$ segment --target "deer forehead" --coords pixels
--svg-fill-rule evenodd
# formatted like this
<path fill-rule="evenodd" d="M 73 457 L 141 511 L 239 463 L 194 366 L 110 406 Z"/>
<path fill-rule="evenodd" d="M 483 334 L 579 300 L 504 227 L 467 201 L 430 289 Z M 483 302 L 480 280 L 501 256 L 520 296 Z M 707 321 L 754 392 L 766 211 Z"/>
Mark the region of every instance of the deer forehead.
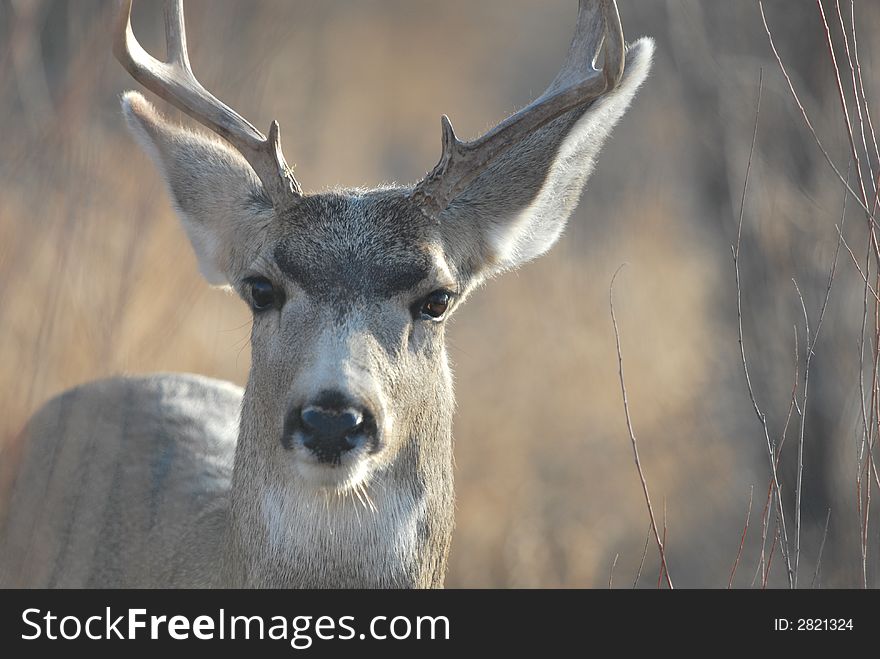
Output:
<path fill-rule="evenodd" d="M 456 277 L 445 257 L 437 228 L 406 197 L 404 191 L 383 191 L 363 193 L 356 192 L 328 193 L 307 197 L 281 221 L 279 235 L 271 247 L 270 257 L 281 273 L 310 295 L 317 297 L 366 297 L 376 299 L 387 299 L 426 287 L 455 285 Z"/>

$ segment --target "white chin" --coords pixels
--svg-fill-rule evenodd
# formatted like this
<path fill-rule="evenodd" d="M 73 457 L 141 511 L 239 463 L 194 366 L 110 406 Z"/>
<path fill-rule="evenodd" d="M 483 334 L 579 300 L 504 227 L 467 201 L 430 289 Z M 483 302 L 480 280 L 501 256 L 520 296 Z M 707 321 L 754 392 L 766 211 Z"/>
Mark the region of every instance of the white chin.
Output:
<path fill-rule="evenodd" d="M 303 482 L 318 489 L 322 488 L 343 492 L 355 488 L 366 480 L 370 470 L 368 459 L 360 458 L 355 458 L 337 465 L 331 465 L 300 455 L 294 462 L 295 470 Z"/>

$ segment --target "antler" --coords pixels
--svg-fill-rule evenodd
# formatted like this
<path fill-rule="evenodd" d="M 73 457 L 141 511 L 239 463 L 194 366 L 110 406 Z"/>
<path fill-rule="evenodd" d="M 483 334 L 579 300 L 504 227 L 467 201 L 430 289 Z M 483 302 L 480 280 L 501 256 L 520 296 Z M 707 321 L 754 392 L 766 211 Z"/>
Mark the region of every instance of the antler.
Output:
<path fill-rule="evenodd" d="M 172 104 L 222 137 L 238 150 L 248 162 L 261 181 L 275 208 L 279 211 L 289 207 L 302 196 L 302 190 L 285 160 L 280 146 L 280 129 L 277 121 L 272 121 L 267 138 L 249 122 L 206 90 L 193 74 L 188 57 L 182 0 L 166 0 L 164 9 L 167 50 L 167 61 L 160 61 L 145 51 L 134 36 L 131 25 L 132 0 L 121 0 L 114 28 L 113 53 L 134 78 L 146 88 Z"/>
<path fill-rule="evenodd" d="M 501 154 L 529 134 L 569 111 L 593 101 L 615 88 L 621 80 L 624 69 L 625 42 L 615 0 L 580 0 L 576 29 L 564 65 L 543 95 L 475 141 L 463 142 L 458 139 L 447 116 L 442 116 L 442 154 L 439 162 L 413 190 L 412 195 L 428 213 L 437 216 Z M 600 70 L 595 69 L 594 62 L 604 39 L 604 67 Z"/>

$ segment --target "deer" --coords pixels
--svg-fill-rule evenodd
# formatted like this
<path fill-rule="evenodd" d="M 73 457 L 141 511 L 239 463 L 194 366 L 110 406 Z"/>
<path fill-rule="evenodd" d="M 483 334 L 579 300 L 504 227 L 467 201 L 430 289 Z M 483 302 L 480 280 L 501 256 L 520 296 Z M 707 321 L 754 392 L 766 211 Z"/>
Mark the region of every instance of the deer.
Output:
<path fill-rule="evenodd" d="M 473 141 L 460 140 L 444 114 L 439 163 L 415 184 L 305 194 L 282 154 L 278 121 L 264 134 L 213 95 L 195 77 L 188 57 L 182 0 L 165 0 L 166 60 L 156 59 L 144 50 L 131 30 L 131 0 L 123 0 L 113 23 L 113 53 L 137 83 L 212 131 L 212 136 L 171 123 L 138 91 L 125 92 L 120 101 L 127 126 L 160 172 L 206 280 L 212 285 L 233 289 L 252 310 L 251 363 L 245 387 L 188 373 L 117 377 L 84 384 L 60 394 L 37 411 L 23 430 L 25 446 L 0 532 L 0 585 L 26 587 L 436 588 L 443 587 L 453 530 L 453 384 L 443 332 L 447 321 L 476 287 L 547 252 L 560 236 L 593 169 L 598 152 L 649 73 L 654 45 L 648 36 L 626 44 L 615 0 L 579 0 L 574 36 L 561 69 L 543 95 Z"/>

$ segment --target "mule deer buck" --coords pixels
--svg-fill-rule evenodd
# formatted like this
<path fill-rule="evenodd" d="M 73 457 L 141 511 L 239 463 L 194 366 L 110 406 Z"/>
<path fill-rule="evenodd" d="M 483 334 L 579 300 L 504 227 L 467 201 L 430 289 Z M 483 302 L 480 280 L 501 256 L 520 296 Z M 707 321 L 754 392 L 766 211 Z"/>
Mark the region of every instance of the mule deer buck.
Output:
<path fill-rule="evenodd" d="M 252 362 L 246 388 L 193 375 L 121 377 L 79 386 L 46 404 L 25 427 L 26 447 L 0 537 L 0 582 L 6 586 L 441 587 L 453 528 L 452 385 L 444 341 L 444 323 L 482 281 L 545 253 L 560 236 L 603 143 L 648 74 L 654 44 L 647 37 L 626 46 L 615 0 L 580 0 L 575 34 L 562 69 L 542 96 L 476 140 L 459 141 L 447 117 L 442 118 L 442 154 L 437 166 L 413 186 L 305 194 L 283 158 L 277 121 L 265 135 L 200 85 L 189 65 L 181 1 L 165 3 L 167 62 L 152 58 L 132 35 L 131 0 L 122 3 L 114 28 L 114 54 L 140 84 L 216 133 L 223 141 L 170 124 L 139 92 L 125 92 L 121 103 L 128 126 L 162 173 L 204 275 L 211 284 L 232 287 L 253 310 Z"/>

